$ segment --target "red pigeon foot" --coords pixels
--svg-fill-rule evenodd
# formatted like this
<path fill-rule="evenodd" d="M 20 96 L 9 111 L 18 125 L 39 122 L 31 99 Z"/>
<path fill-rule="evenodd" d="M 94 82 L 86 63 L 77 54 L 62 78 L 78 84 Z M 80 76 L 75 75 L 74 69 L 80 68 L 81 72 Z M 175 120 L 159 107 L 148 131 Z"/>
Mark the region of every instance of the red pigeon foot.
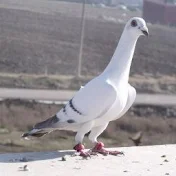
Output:
<path fill-rule="evenodd" d="M 92 152 L 101 153 L 99 154 L 108 155 L 114 155 L 115 156 L 120 155 L 124 155 L 124 153 L 120 151 L 111 151 L 107 150 L 104 148 L 104 144 L 102 142 L 98 142 L 94 148 L 93 147 Z"/>
<path fill-rule="evenodd" d="M 73 149 L 80 153 L 80 156 L 84 157 L 82 158 L 86 158 L 90 157 L 90 153 L 89 152 L 85 152 L 84 149 L 85 149 L 84 145 L 83 145 L 79 143 L 79 144 L 76 145 Z"/>

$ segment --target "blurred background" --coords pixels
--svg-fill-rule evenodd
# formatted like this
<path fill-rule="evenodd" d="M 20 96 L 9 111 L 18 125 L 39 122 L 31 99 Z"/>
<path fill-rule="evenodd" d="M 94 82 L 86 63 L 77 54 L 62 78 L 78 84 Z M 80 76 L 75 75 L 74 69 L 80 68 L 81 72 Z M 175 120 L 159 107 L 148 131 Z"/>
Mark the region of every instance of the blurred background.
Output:
<path fill-rule="evenodd" d="M 110 60 L 115 49 L 126 22 L 132 17 L 137 16 L 142 17 L 147 21 L 150 34 L 149 38 L 140 38 L 137 44 L 131 69 L 130 82 L 136 89 L 139 96 L 138 100 L 124 117 L 110 124 L 107 129 L 101 136 L 101 140 L 103 140 L 108 147 L 121 146 L 166 144 L 176 142 L 176 42 L 176 0 L 60 0 L 32 0 L 28 1 L 16 0 L 0 0 L 0 100 L 0 153 L 9 152 L 54 150 L 61 149 L 71 149 L 74 145 L 74 132 L 57 131 L 42 138 L 26 141 L 19 139 L 22 133 L 32 128 L 33 124 L 49 117 L 57 112 L 69 98 L 69 93 L 77 90 L 91 79 L 101 73 Z M 33 92 L 24 92 L 28 89 L 37 90 L 45 89 L 58 91 L 58 99 L 46 98 L 46 94 L 39 90 L 40 98 L 36 98 Z M 59 90 L 63 90 L 62 99 L 59 99 L 60 95 Z M 86 147 L 92 146 L 86 138 Z M 24 99 L 24 95 L 29 97 Z M 11 93 L 7 93 L 10 89 Z M 153 103 L 153 96 L 155 100 Z"/>

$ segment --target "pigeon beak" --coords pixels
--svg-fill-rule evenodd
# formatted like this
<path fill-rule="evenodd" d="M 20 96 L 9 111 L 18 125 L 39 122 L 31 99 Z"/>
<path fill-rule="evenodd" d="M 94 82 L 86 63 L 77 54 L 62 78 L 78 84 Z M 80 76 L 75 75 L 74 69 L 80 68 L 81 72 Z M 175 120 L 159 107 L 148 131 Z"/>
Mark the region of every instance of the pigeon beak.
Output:
<path fill-rule="evenodd" d="M 149 35 L 148 28 L 147 27 L 144 27 L 140 28 L 143 34 L 144 35 L 148 37 Z"/>
<path fill-rule="evenodd" d="M 149 32 L 144 30 L 141 30 L 144 35 L 148 37 L 149 36 Z"/>

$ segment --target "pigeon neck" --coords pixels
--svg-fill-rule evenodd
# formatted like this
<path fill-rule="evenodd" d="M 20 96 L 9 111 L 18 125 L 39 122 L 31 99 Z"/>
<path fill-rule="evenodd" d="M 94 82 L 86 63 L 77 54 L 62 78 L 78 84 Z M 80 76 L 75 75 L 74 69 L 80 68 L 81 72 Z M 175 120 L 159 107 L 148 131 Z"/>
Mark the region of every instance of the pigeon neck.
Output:
<path fill-rule="evenodd" d="M 131 64 L 134 53 L 135 48 L 138 37 L 132 35 L 125 30 L 123 32 L 118 45 L 110 62 L 103 73 L 104 74 L 106 74 L 110 79 L 124 82 L 128 82 L 130 69 Z"/>

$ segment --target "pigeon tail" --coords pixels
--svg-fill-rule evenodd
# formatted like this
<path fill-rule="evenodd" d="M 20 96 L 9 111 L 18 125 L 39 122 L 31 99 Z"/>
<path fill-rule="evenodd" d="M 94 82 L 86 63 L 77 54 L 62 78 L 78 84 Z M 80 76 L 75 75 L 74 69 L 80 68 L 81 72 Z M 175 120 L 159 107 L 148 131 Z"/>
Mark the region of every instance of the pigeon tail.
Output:
<path fill-rule="evenodd" d="M 41 137 L 51 132 L 51 131 L 45 129 L 45 130 L 38 129 L 34 129 L 30 131 L 23 134 L 22 135 L 21 137 L 23 138 L 32 137 Z"/>
<path fill-rule="evenodd" d="M 20 137 L 25 138 L 30 136 L 37 137 L 41 137 L 53 131 L 54 126 L 59 120 L 55 114 L 54 116 L 53 116 L 46 120 L 38 123 L 35 125 L 34 126 L 32 130 L 21 135 L 23 136 Z"/>

